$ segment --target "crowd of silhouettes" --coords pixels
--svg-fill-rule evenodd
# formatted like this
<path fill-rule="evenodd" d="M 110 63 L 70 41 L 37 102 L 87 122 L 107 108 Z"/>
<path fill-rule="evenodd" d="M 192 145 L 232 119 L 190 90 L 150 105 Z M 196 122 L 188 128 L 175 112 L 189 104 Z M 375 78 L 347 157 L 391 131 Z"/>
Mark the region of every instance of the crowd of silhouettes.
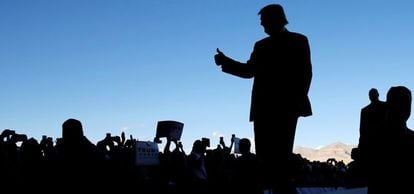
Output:
<path fill-rule="evenodd" d="M 97 189 L 107 184 L 116 191 L 126 191 L 132 187 L 136 188 L 142 193 L 198 193 L 202 194 L 217 193 L 231 193 L 238 192 L 260 194 L 266 187 L 266 178 L 260 169 L 260 161 L 251 149 L 252 145 L 249 139 L 243 137 L 239 140 L 237 153 L 233 151 L 235 140 L 234 135 L 227 146 L 222 136 L 218 145 L 212 148 L 207 138 L 195 139 L 190 153 L 185 152 L 182 142 L 168 137 L 163 151 L 159 152 L 160 165 L 146 166 L 136 166 L 136 146 L 137 140 L 132 137 L 126 138 L 123 132 L 118 137 L 107 133 L 105 138 L 94 144 L 84 136 L 81 121 L 74 119 L 68 119 L 62 125 L 62 137 L 55 139 L 44 135 L 40 141 L 10 129 L 4 129 L 0 135 L 0 156 L 1 184 L 16 188 L 29 188 L 33 191 L 41 191 L 47 183 L 69 191 L 79 191 L 86 188 Z M 414 172 L 414 158 L 410 154 L 414 149 L 414 132 L 406 125 L 411 112 L 411 91 L 402 85 L 389 88 L 386 101 L 381 101 L 377 90 L 373 88 L 369 92 L 371 103 L 361 109 L 359 145 L 352 150 L 352 162 L 346 164 L 333 158 L 323 161 L 311 161 L 298 154 L 290 154 L 288 165 L 282 167 L 292 173 L 292 181 L 295 187 L 368 187 L 368 193 L 379 193 L 383 189 L 406 191 L 410 185 L 409 179 L 405 178 Z"/>
<path fill-rule="evenodd" d="M 118 137 L 107 133 L 105 138 L 94 144 L 84 136 L 82 123 L 75 119 L 68 119 L 62 125 L 62 137 L 55 139 L 44 135 L 40 141 L 10 129 L 4 129 L 0 135 L 0 156 L 1 184 L 16 188 L 30 188 L 41 192 L 45 184 L 50 184 L 68 191 L 79 191 L 86 188 L 97 189 L 109 184 L 113 190 L 126 191 L 132 187 L 136 188 L 143 193 L 198 193 L 202 194 L 217 193 L 246 193 L 261 194 L 266 187 L 266 177 L 260 169 L 260 161 L 251 149 L 252 145 L 249 139 L 243 137 L 239 140 L 237 153 L 232 150 L 236 140 L 233 135 L 228 146 L 222 137 L 215 148 L 209 146 L 209 139 L 203 138 L 195 140 L 190 153 L 185 152 L 182 142 L 168 137 L 163 151 L 159 152 L 160 165 L 146 166 L 136 166 L 136 141 L 131 134 L 128 140 L 123 132 Z M 410 154 L 414 149 L 414 132 L 406 125 L 411 112 L 411 91 L 403 86 L 390 87 L 385 101 L 379 100 L 379 92 L 373 87 L 369 92 L 370 104 L 361 109 L 359 145 L 352 150 L 352 162 L 346 164 L 333 158 L 323 161 L 311 161 L 293 152 L 289 157 L 288 165 L 281 167 L 291 172 L 294 187 L 368 187 L 369 194 L 378 193 L 385 189 L 405 191 L 410 185 L 409 179 L 405 178 L 414 172 L 414 158 Z"/>
<path fill-rule="evenodd" d="M 62 125 L 62 137 L 55 139 L 44 135 L 40 142 L 34 138 L 29 138 L 25 135 L 16 133 L 14 130 L 6 129 L 0 134 L 0 159 L 1 181 L 2 185 L 23 186 L 32 190 L 41 191 L 48 184 L 61 188 L 67 191 L 79 191 L 85 189 L 98 189 L 104 186 L 117 191 L 128 191 L 132 187 L 143 193 L 232 193 L 236 192 L 263 193 L 263 175 L 258 171 L 259 165 L 258 159 L 251 149 L 251 143 L 249 139 L 243 137 L 239 142 L 239 153 L 233 152 L 234 136 L 230 139 L 230 144 L 226 145 L 224 138 L 220 138 L 219 144 L 213 148 L 200 139 L 195 140 L 190 153 L 185 153 L 183 145 L 180 141 L 168 138 L 163 151 L 159 152 L 160 165 L 150 166 L 136 166 L 136 144 L 137 140 L 132 137 L 126 138 L 124 132 L 119 136 L 113 136 L 108 133 L 104 139 L 94 144 L 84 136 L 81 121 L 74 119 L 68 119 Z M 342 161 L 310 161 L 298 154 L 292 154 L 290 158 L 291 168 L 294 175 L 294 182 L 297 187 L 311 186 L 330 187 L 342 187 L 346 185 L 345 178 L 347 167 Z"/>

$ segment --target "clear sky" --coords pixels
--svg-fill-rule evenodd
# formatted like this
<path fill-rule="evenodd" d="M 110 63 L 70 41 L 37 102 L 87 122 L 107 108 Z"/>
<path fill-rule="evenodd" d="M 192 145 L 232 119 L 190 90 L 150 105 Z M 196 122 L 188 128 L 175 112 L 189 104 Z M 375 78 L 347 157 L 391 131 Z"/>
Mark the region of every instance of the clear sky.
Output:
<path fill-rule="evenodd" d="M 82 122 L 86 136 L 94 142 L 105 137 L 105 133 L 119 134 L 123 131 L 141 140 L 153 140 L 157 121 L 164 120 L 176 120 L 184 123 L 183 142 L 185 147 L 190 148 L 193 140 L 208 136 L 214 146 L 222 134 L 228 142 L 232 133 L 240 137 L 253 137 L 252 124 L 248 121 L 252 80 L 235 77 L 224 73 L 215 65 L 213 57 L 218 46 L 225 54 L 245 63 L 249 56 L 255 42 L 265 37 L 257 12 L 268 3 L 280 3 L 284 8 L 289 21 L 287 28 L 291 31 L 302 33 L 309 37 L 313 67 L 313 78 L 310 95 L 314 116 L 299 119 L 295 145 L 310 147 L 316 147 L 339 141 L 355 145 L 358 141 L 359 112 L 368 102 L 368 90 L 373 87 L 378 88 L 382 101 L 391 86 L 402 85 L 414 90 L 414 2 L 410 0 L 383 1 L 373 0 L 352 0 L 342 1 L 320 0 L 273 1 L 255 0 L 181 0 L 177 1 L 159 0 L 65 0 L 41 0 L 37 1 L 21 0 L 1 0 L 0 5 L 0 129 L 10 128 L 38 139 L 44 134 L 55 137 L 61 137 L 61 125 L 67 118 L 76 118 Z M 408 126 L 413 127 L 411 118 Z"/>

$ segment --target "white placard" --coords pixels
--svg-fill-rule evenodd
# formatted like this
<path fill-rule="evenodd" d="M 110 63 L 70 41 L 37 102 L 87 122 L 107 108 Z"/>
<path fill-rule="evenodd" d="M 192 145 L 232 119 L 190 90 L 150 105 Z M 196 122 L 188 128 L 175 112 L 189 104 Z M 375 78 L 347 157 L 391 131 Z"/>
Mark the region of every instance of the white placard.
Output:
<path fill-rule="evenodd" d="M 137 141 L 136 144 L 136 150 L 135 165 L 138 166 L 149 166 L 158 165 L 160 164 L 159 155 L 159 151 L 158 144 L 154 142 L 146 141 Z"/>

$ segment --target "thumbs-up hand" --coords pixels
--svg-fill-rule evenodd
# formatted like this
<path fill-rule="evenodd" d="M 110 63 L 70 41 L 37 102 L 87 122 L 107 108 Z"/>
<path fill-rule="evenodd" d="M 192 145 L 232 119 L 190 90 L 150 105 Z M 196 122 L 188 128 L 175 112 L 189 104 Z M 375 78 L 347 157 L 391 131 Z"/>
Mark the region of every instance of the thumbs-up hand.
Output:
<path fill-rule="evenodd" d="M 220 66 L 221 65 L 223 64 L 227 57 L 228 56 L 223 55 L 225 54 L 218 49 L 220 48 L 217 48 L 216 51 L 217 53 L 214 57 L 216 65 Z"/>

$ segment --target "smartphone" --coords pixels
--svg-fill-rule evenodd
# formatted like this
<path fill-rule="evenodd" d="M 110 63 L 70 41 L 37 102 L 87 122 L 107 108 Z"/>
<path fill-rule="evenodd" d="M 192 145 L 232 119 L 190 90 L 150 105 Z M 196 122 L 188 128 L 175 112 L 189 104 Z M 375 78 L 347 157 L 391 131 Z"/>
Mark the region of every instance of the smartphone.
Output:
<path fill-rule="evenodd" d="M 210 139 L 208 138 L 202 138 L 202 144 L 206 146 L 206 147 L 210 147 Z"/>

